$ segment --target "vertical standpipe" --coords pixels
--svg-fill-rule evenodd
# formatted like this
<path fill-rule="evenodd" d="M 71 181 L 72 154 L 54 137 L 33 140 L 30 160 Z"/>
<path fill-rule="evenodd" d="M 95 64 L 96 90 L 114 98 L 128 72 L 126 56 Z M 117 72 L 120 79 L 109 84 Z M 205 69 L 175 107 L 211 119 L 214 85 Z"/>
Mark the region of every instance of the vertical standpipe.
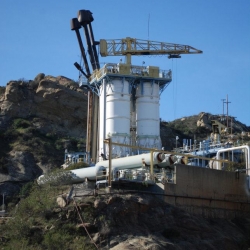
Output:
<path fill-rule="evenodd" d="M 108 150 L 108 146 L 103 144 L 103 140 L 106 138 L 112 138 L 112 142 L 124 144 L 130 144 L 130 101 L 129 82 L 123 78 L 121 79 L 114 79 L 106 83 L 106 87 L 102 85 L 100 88 L 101 92 L 100 93 L 100 137 L 99 150 L 100 154 L 104 154 L 107 159 L 109 154 Z M 113 146 L 112 151 L 112 158 L 128 156 L 130 149 L 125 147 Z M 99 159 L 102 160 L 103 158 Z"/>
<path fill-rule="evenodd" d="M 159 110 L 159 85 L 151 81 L 146 82 L 141 82 L 138 86 L 136 92 L 136 127 L 137 131 L 136 135 L 137 145 L 142 147 L 151 148 L 155 148 L 160 149 L 161 147 L 160 133 Z"/>

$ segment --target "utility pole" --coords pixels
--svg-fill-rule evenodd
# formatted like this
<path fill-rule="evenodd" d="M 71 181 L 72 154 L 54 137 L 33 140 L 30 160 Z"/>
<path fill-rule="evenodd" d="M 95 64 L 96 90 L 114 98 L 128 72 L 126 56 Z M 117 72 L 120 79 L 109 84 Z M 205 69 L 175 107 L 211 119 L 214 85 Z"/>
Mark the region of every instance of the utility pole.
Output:
<path fill-rule="evenodd" d="M 227 94 L 226 102 L 223 102 L 227 104 L 227 129 L 228 127 L 228 104 L 232 102 L 229 102 L 228 100 L 228 96 Z"/>
<path fill-rule="evenodd" d="M 224 104 L 226 99 L 221 99 L 221 100 L 223 104 L 223 116 L 222 116 L 224 119 Z"/>

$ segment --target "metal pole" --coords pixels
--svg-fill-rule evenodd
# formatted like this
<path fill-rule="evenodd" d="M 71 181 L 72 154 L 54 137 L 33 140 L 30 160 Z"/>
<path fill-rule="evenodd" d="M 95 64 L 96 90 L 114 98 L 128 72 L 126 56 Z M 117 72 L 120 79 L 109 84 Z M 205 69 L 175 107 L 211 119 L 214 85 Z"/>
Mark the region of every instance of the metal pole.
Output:
<path fill-rule="evenodd" d="M 228 127 L 228 94 L 227 96 L 227 129 Z"/>
<path fill-rule="evenodd" d="M 231 118 L 231 136 L 232 134 L 232 126 L 233 120 L 231 116 Z"/>
<path fill-rule="evenodd" d="M 228 96 L 227 94 L 227 99 L 226 100 L 228 101 L 224 102 L 227 104 L 227 130 L 228 128 L 228 104 L 232 102 L 229 102 L 228 100 Z"/>
<path fill-rule="evenodd" d="M 111 187 L 111 179 L 112 173 L 111 175 L 112 165 L 112 139 L 110 138 L 108 139 L 109 143 L 109 174 L 108 185 L 110 189 Z"/>
<path fill-rule="evenodd" d="M 223 116 L 222 116 L 224 119 L 224 104 L 226 99 L 221 99 L 221 100 L 223 103 Z"/>
<path fill-rule="evenodd" d="M 91 135 L 92 137 L 92 123 L 93 105 L 93 95 L 92 91 L 88 91 L 88 105 L 87 122 L 87 130 L 86 147 L 86 153 L 87 151 L 90 155 L 91 153 L 91 150 L 92 140 Z M 92 157 L 91 155 L 89 156 Z M 88 161 L 90 160 L 89 158 Z"/>
<path fill-rule="evenodd" d="M 153 151 L 150 151 L 150 173 L 153 177 Z"/>
<path fill-rule="evenodd" d="M 93 96 L 92 111 L 92 125 L 91 134 L 92 132 L 91 139 L 92 137 L 91 144 L 91 157 L 96 160 L 95 161 L 96 163 L 97 155 L 97 143 L 99 139 L 98 134 L 98 121 L 99 103 L 99 95 L 98 97 L 95 93 Z"/>

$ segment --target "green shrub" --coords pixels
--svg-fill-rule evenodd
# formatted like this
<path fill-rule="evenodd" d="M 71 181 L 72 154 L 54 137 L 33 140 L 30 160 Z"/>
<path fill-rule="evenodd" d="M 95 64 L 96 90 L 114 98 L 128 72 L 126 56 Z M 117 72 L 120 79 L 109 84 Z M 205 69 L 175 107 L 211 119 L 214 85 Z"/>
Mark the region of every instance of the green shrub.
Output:
<path fill-rule="evenodd" d="M 87 163 L 83 162 L 80 162 L 73 164 L 69 166 L 69 167 L 64 170 L 68 170 L 66 171 L 71 170 L 77 169 L 89 167 L 89 165 Z"/>
<path fill-rule="evenodd" d="M 34 184 L 32 183 L 34 182 L 29 182 L 24 185 L 22 187 L 20 191 L 20 195 L 24 197 L 27 197 L 30 193 L 32 190 Z"/>
<path fill-rule="evenodd" d="M 72 238 L 68 233 L 62 230 L 49 230 L 51 231 L 47 231 L 44 237 L 44 239 L 43 243 L 46 247 L 46 249 L 50 250 L 54 250 L 69 249 L 68 247 Z"/>
<path fill-rule="evenodd" d="M 13 128 L 15 129 L 24 128 L 22 129 L 30 127 L 30 122 L 26 120 L 21 118 L 18 118 L 14 120 L 13 123 Z"/>
<path fill-rule="evenodd" d="M 0 86 L 0 95 L 4 94 L 5 93 L 5 89 L 7 88 Z"/>

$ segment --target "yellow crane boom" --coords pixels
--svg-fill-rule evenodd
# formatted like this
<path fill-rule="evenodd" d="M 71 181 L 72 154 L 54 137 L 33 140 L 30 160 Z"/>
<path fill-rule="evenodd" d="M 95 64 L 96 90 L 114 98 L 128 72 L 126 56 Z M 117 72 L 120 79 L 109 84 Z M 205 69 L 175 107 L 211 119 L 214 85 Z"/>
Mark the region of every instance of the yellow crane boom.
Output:
<path fill-rule="evenodd" d="M 100 42 L 100 53 L 102 57 L 111 56 L 126 56 L 126 63 L 131 65 L 131 55 L 169 55 L 169 58 L 180 58 L 180 54 L 199 54 L 204 52 L 188 45 L 175 44 L 171 43 L 151 41 L 138 39 L 128 37 L 123 39 L 113 39 L 109 40 L 101 39 Z"/>

